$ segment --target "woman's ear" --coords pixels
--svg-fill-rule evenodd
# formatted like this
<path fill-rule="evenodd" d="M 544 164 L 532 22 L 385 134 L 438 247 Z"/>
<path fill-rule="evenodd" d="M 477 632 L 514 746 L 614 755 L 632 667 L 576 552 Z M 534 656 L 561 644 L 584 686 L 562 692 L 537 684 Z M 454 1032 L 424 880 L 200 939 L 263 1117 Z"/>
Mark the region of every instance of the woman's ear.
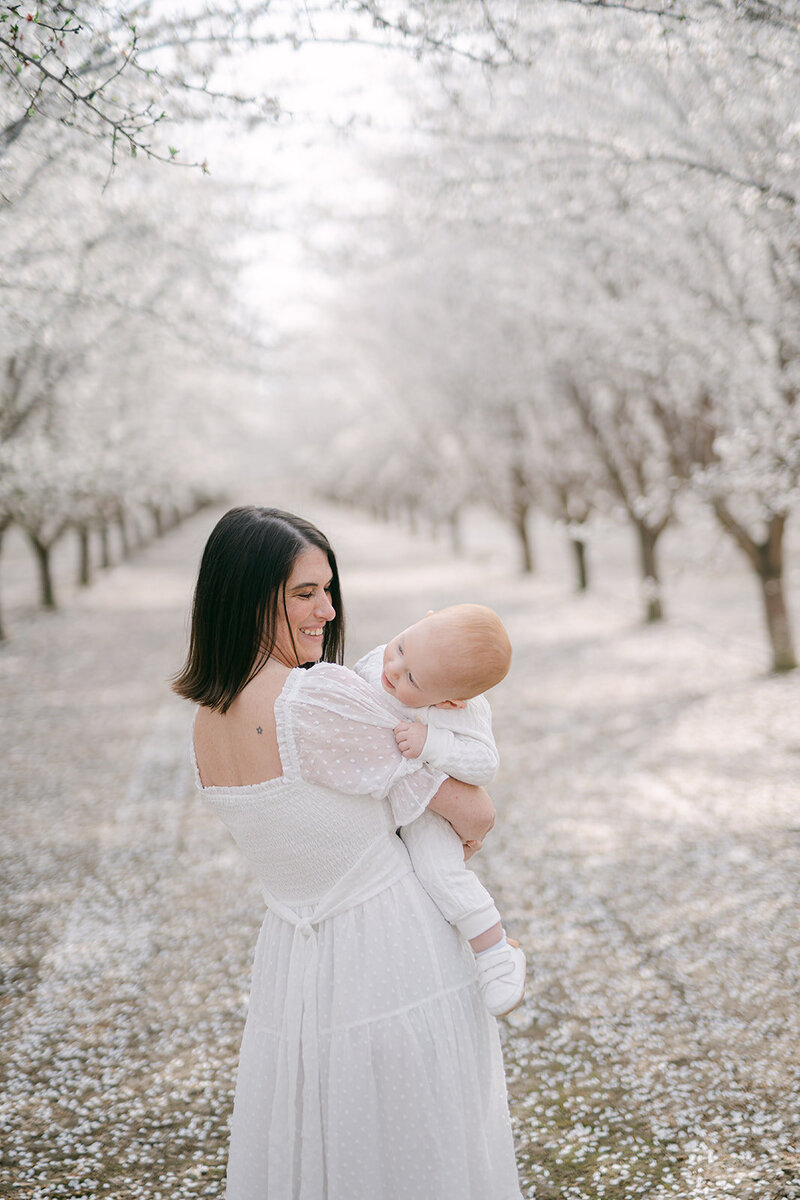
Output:
<path fill-rule="evenodd" d="M 445 700 L 434 705 L 433 707 L 444 709 L 464 709 L 466 705 L 466 700 Z"/>

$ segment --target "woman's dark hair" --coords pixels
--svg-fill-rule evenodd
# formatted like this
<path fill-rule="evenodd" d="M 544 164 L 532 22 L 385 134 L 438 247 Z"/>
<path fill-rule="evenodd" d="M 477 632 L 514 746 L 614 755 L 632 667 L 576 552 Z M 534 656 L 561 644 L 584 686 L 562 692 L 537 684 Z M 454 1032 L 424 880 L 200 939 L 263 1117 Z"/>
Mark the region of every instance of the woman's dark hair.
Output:
<path fill-rule="evenodd" d="M 202 557 L 194 595 L 189 650 L 184 668 L 173 678 L 172 687 L 179 695 L 224 714 L 235 698 L 265 665 L 275 645 L 279 603 L 286 614 L 285 586 L 300 552 L 313 546 L 326 554 L 331 570 L 330 598 L 337 615 L 324 626 L 322 660 L 342 663 L 344 647 L 344 620 L 336 558 L 328 541 L 315 526 L 301 518 L 277 509 L 248 506 L 231 509 L 220 519 L 208 539 Z"/>

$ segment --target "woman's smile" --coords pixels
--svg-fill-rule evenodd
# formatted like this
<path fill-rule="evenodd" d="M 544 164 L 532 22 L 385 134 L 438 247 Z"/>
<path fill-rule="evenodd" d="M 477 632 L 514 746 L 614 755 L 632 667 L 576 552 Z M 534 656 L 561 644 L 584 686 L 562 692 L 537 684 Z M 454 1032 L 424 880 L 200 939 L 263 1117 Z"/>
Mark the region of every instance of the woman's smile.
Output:
<path fill-rule="evenodd" d="M 322 655 L 326 626 L 336 615 L 330 599 L 331 569 L 326 554 L 314 547 L 309 547 L 298 555 L 286 584 L 284 599 L 284 613 L 278 612 L 276 643 L 272 655 L 288 667 L 319 661 Z"/>

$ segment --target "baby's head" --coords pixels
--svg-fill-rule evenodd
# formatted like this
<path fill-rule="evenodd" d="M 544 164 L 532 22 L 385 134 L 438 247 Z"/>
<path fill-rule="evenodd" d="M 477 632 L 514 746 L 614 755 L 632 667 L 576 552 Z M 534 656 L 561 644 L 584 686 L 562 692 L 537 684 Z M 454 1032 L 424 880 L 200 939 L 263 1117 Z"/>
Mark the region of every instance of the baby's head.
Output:
<path fill-rule="evenodd" d="M 481 605 L 461 604 L 433 612 L 392 639 L 385 648 L 381 682 L 386 691 L 408 707 L 436 705 L 462 708 L 466 700 L 480 694 L 501 681 L 510 669 L 511 647 L 505 628 L 496 613 Z"/>

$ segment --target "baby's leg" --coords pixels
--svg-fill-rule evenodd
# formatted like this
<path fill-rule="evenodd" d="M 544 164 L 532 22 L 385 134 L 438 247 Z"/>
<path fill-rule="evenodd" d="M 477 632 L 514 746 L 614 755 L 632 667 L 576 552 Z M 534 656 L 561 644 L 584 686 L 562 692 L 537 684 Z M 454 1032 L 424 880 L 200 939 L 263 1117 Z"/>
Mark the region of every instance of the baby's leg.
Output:
<path fill-rule="evenodd" d="M 412 823 L 402 828 L 401 833 L 418 878 L 448 922 L 454 925 L 466 940 L 480 939 L 496 926 L 496 936 L 485 944 L 490 945 L 502 938 L 501 918 L 491 896 L 471 869 L 465 865 L 463 844 L 450 824 L 438 814 L 426 811 Z M 481 944 L 472 948 L 483 949 L 485 945 Z"/>
<path fill-rule="evenodd" d="M 490 895 L 464 861 L 464 849 L 458 836 L 446 820 L 435 813 L 427 811 L 401 831 L 417 876 L 448 922 L 454 925 L 476 954 L 477 980 L 486 1007 L 495 1016 L 505 1015 L 521 1003 L 525 986 L 526 962 L 524 954 L 517 945 L 506 940 L 499 913 Z"/>

